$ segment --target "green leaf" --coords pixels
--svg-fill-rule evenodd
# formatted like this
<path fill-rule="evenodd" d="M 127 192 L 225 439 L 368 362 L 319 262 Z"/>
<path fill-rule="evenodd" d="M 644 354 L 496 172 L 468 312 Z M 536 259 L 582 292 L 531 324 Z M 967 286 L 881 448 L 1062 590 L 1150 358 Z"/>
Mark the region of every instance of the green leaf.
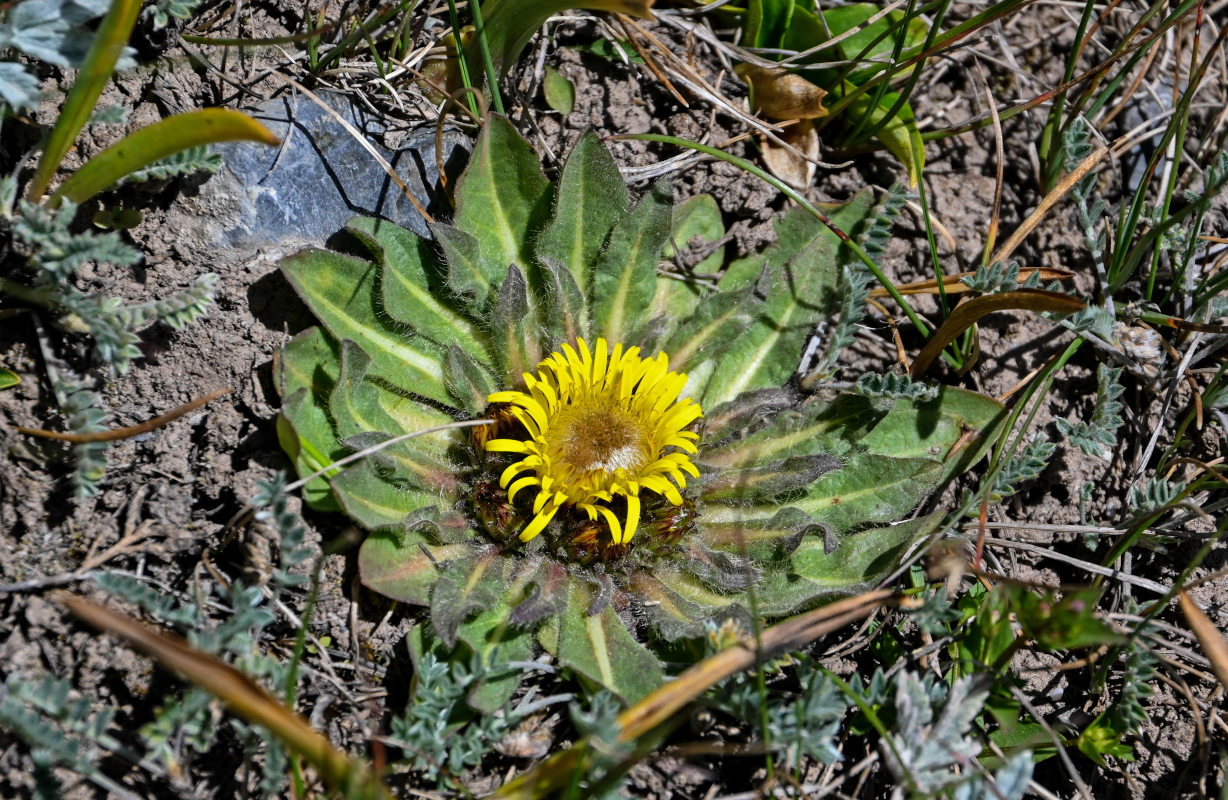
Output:
<path fill-rule="evenodd" d="M 796 549 L 804 536 L 823 536 L 823 530 L 808 515 L 796 508 L 786 506 L 769 518 L 750 518 L 718 522 L 702 519 L 696 535 L 703 543 L 714 549 L 743 554 L 759 563 L 774 562 L 785 558 Z"/>
<path fill-rule="evenodd" d="M 701 247 L 719 242 L 726 233 L 719 206 L 711 195 L 701 194 L 689 198 L 673 208 L 670 238 L 663 249 L 662 258 L 672 260 L 690 249 L 692 244 Z M 698 276 L 712 276 L 719 272 L 724 260 L 723 250 L 719 248 L 686 270 L 688 274 L 681 278 L 666 276 L 659 278 L 651 313 L 652 317 L 664 315 L 674 320 L 682 320 L 690 316 L 707 291 L 693 277 Z"/>
<path fill-rule="evenodd" d="M 569 668 L 614 693 L 630 705 L 658 687 L 663 682 L 663 673 L 656 657 L 632 637 L 611 605 L 607 604 L 600 613 L 590 616 L 589 612 L 594 596 L 593 590 L 579 580 L 573 580 L 569 588 L 567 607 L 561 618 L 556 657 L 561 665 Z"/>
<path fill-rule="evenodd" d="M 493 292 L 492 278 L 486 274 L 486 267 L 481 256 L 478 240 L 463 230 L 443 223 L 436 223 L 428 226 L 443 253 L 447 266 L 447 285 L 449 290 L 461 298 L 471 299 L 470 308 L 483 309 Z"/>
<path fill-rule="evenodd" d="M 663 348 L 670 358 L 670 370 L 687 372 L 710 358 L 718 358 L 761 313 L 764 301 L 750 288 L 738 290 L 712 293 L 700 300 L 691 318 L 677 326 Z"/>
<path fill-rule="evenodd" d="M 658 182 L 611 231 L 607 248 L 598 259 L 593 284 L 593 308 L 594 336 L 604 336 L 612 347 L 615 343 L 632 344 L 627 339 L 642 321 L 642 316 L 653 300 L 656 288 L 656 272 L 660 254 L 669 234 L 672 194 L 666 182 Z"/>
<path fill-rule="evenodd" d="M 902 28 L 905 15 L 900 11 L 893 11 L 868 25 L 868 21 L 882 11 L 881 7 L 868 3 L 857 3 L 823 10 L 823 17 L 833 37 L 852 31 L 848 37 L 841 40 L 837 46 L 845 59 L 854 59 L 866 63 L 848 74 L 848 79 L 859 85 L 886 68 L 883 62 L 891 57 L 902 31 L 904 38 L 901 54 L 923 43 L 930 29 L 922 17 L 915 16 Z M 819 42 L 805 42 L 803 49 L 813 46 Z M 897 73 L 897 77 L 907 76 L 911 70 Z M 794 39 L 790 44 L 802 44 Z"/>
<path fill-rule="evenodd" d="M 685 618 L 701 621 L 740 613 L 736 610 L 750 608 L 749 596 L 745 592 L 727 593 L 714 590 L 689 571 L 674 564 L 655 566 L 650 577 L 638 572 L 632 583 L 638 595 L 654 603 L 660 601 L 661 609 L 647 608 L 660 622 L 663 612 L 676 618 L 671 625 L 680 626 Z M 786 569 L 772 569 L 767 570 L 756 586 L 756 604 L 760 614 L 766 617 L 783 616 L 814 600 L 824 591 L 790 573 Z M 653 581 L 661 587 L 654 591 L 650 589 Z M 683 635 L 694 636 L 698 632 L 693 630 Z"/>
<path fill-rule="evenodd" d="M 530 371 L 539 363 L 542 357 L 538 343 L 538 339 L 531 327 L 528 287 L 521 271 L 514 265 L 508 269 L 491 313 L 491 326 L 496 338 L 495 348 L 502 361 L 503 371 L 503 383 L 510 386 L 519 384 L 522 373 Z"/>
<path fill-rule="evenodd" d="M 356 216 L 347 223 L 347 229 L 365 242 L 381 265 L 380 286 L 384 312 L 395 321 L 409 326 L 417 333 L 446 348 L 455 344 L 477 361 L 488 360 L 487 339 L 479 327 L 446 301 L 447 294 L 435 279 L 439 269 L 430 244 L 412 232 L 384 220 Z"/>
<path fill-rule="evenodd" d="M 352 339 L 372 360 L 372 373 L 390 383 L 423 397 L 445 403 L 449 402 L 450 396 L 442 380 L 443 353 L 438 346 L 426 339 L 408 336 L 379 310 L 375 288 L 377 266 L 367 261 L 327 250 L 309 249 L 283 259 L 280 268 L 301 298 L 337 340 Z"/>
<path fill-rule="evenodd" d="M 409 514 L 431 506 L 439 500 L 438 493 L 422 490 L 393 479 L 388 470 L 381 469 L 373 459 L 367 457 L 331 479 L 331 485 L 344 511 L 364 528 L 375 529 L 401 523 Z"/>
<path fill-rule="evenodd" d="M 453 344 L 449 347 L 444 366 L 444 381 L 449 391 L 459 406 L 475 417 L 481 415 L 487 405 L 487 397 L 497 389 L 489 372 L 457 345 Z"/>
<path fill-rule="evenodd" d="M 523 671 L 520 667 L 500 668 L 510 662 L 526 662 L 534 657 L 533 633 L 530 628 L 514 623 L 511 618 L 512 612 L 524 599 L 533 576 L 531 570 L 517 569 L 518 573 L 505 580 L 503 594 L 488 602 L 488 607 L 475 618 L 458 626 L 457 637 L 479 655 L 483 664 L 495 674 L 483 680 L 467 699 L 470 705 L 484 713 L 491 713 L 504 706 L 519 684 Z M 510 559 L 500 558 L 502 565 L 491 566 L 491 570 L 505 576 L 513 571 Z"/>
<path fill-rule="evenodd" d="M 283 407 L 277 423 L 279 441 L 295 465 L 297 474 L 301 477 L 314 473 L 345 455 L 347 450 L 339 444 L 336 429 L 327 411 L 328 399 L 335 385 L 340 367 L 336 348 L 319 327 L 312 327 L 299 334 L 287 344 L 275 362 L 274 376 L 279 392 L 283 398 Z M 309 482 L 304 488 L 304 498 L 312 508 L 335 511 L 340 509 L 325 476 Z"/>
<path fill-rule="evenodd" d="M 904 458 L 922 457 L 942 462 L 944 469 L 937 480 L 942 483 L 967 470 L 979 460 L 993 443 L 994 437 L 988 433 L 1005 419 L 1005 409 L 997 401 L 974 392 L 944 385 L 935 399 L 923 402 L 900 397 L 891 411 L 859 442 L 869 452 Z"/>
<path fill-rule="evenodd" d="M 732 468 L 762 464 L 785 457 L 823 452 L 835 453 L 847 450 L 850 443 L 860 441 L 887 413 L 868 398 L 857 394 L 844 394 L 827 404 L 813 399 L 799 407 L 770 409 L 766 415 L 771 421 L 759 429 L 748 432 L 738 430 L 728 442 L 715 442 L 701 454 L 702 463 L 716 467 Z M 712 431 L 715 438 L 728 435 L 730 430 Z M 711 412 L 713 418 L 720 413 L 719 407 Z"/>
<path fill-rule="evenodd" d="M 808 497 L 793 504 L 819 521 L 827 523 L 836 531 L 843 531 L 867 522 L 890 522 L 911 511 L 935 485 L 942 470 L 940 463 L 924 458 L 895 458 L 867 453 L 858 453 L 845 458 L 843 468 L 825 475 L 809 487 Z"/>
<path fill-rule="evenodd" d="M 551 16 L 570 9 L 579 8 L 625 14 L 649 19 L 652 0 L 486 0 L 482 7 L 488 48 L 493 65 L 500 77 L 513 65 L 531 38 Z M 481 64 L 481 56 L 476 42 L 465 49 L 470 64 Z"/>
<path fill-rule="evenodd" d="M 547 104 L 554 110 L 564 115 L 570 114 L 574 108 L 575 96 L 575 85 L 552 66 L 548 65 L 544 68 L 543 85 L 543 91 Z"/>
<path fill-rule="evenodd" d="M 856 453 L 843 458 L 843 468 L 824 475 L 807 488 L 805 497 L 788 502 L 819 522 L 839 532 L 870 522 L 887 522 L 897 519 L 912 509 L 934 485 L 943 467 L 930 459 L 897 459 L 870 453 Z M 778 508 L 775 504 L 739 505 L 732 498 L 727 506 L 716 501 L 706 505 L 703 511 L 704 521 L 737 524 L 748 519 L 772 517 Z"/>
<path fill-rule="evenodd" d="M 742 392 L 781 385 L 790 379 L 798 367 L 804 342 L 819 319 L 839 303 L 837 288 L 842 267 L 849 255 L 838 237 L 803 210 L 795 209 L 777 225 L 778 243 L 765 254 L 770 264 L 763 312 L 735 342 L 722 353 L 704 391 L 703 405 L 714 406 L 732 399 Z M 830 214 L 833 223 L 847 234 L 872 213 L 873 201 L 868 192 L 863 192 Z"/>
<path fill-rule="evenodd" d="M 826 553 L 821 539 L 806 539 L 792 555 L 793 572 L 809 582 L 824 589 L 843 592 L 858 591 L 881 579 L 897 567 L 909 548 L 923 537 L 932 532 L 941 520 L 941 513 L 890 526 L 863 531 L 846 537 L 832 553 Z"/>
<path fill-rule="evenodd" d="M 728 595 L 717 593 L 704 586 L 695 576 L 684 571 L 674 564 L 655 565 L 651 570 L 640 570 L 629 576 L 629 593 L 637 600 L 643 614 L 650 619 L 658 632 L 669 642 L 703 635 L 706 622 L 728 616 L 743 616 L 749 623 L 749 614 L 738 604 L 746 599 L 742 594 Z"/>
<path fill-rule="evenodd" d="M 550 338 L 549 345 L 553 351 L 564 343 L 574 342 L 580 337 L 586 335 L 586 322 L 588 315 L 586 300 L 570 271 L 551 257 L 543 256 L 542 261 L 544 268 L 543 273 L 547 331 Z"/>
<path fill-rule="evenodd" d="M 492 113 L 476 143 L 468 167 L 456 186 L 457 210 L 451 226 L 470 235 L 476 243 L 476 257 L 468 264 L 474 272 L 469 281 L 479 308 L 493 291 L 493 287 L 507 272 L 509 265 L 516 265 L 533 281 L 533 261 L 532 242 L 545 223 L 550 195 L 550 185 L 543 174 L 536 154 L 505 117 Z"/>
<path fill-rule="evenodd" d="M 789 28 L 795 9 L 795 0 L 749 0 L 747 7 L 746 27 L 741 40 L 744 46 L 763 48 L 779 48 Z"/>
<path fill-rule="evenodd" d="M 48 206 L 55 209 L 65 199 L 79 204 L 131 174 L 162 159 L 177 153 L 212 143 L 241 140 L 260 142 L 267 145 L 278 145 L 281 141 L 262 124 L 243 113 L 228 109 L 213 108 L 198 110 L 172 116 L 135 131 L 91 158 L 67 180 L 50 198 Z"/>
<path fill-rule="evenodd" d="M 751 503 L 786 502 L 784 495 L 799 495 L 822 475 L 842 467 L 841 462 L 833 456 L 822 454 L 795 456 L 763 466 L 738 469 L 727 469 L 705 478 L 700 489 L 700 496 L 707 502 Z"/>
<path fill-rule="evenodd" d="M 16 373 L 6 368 L 0 368 L 0 389 L 8 389 L 20 384 L 20 376 Z"/>
<path fill-rule="evenodd" d="M 559 181 L 553 216 L 538 241 L 537 252 L 543 262 L 561 265 L 570 272 L 576 286 L 586 293 L 591 293 L 594 266 L 616 222 L 626 214 L 630 204 L 626 186 L 610 154 L 595 133 L 587 131 L 577 141 L 565 164 Z M 587 334 L 587 313 L 578 320 L 581 331 Z"/>
<path fill-rule="evenodd" d="M 368 588 L 394 600 L 422 606 L 429 606 L 431 590 L 439 576 L 439 565 L 453 559 L 462 558 L 473 550 L 474 545 L 467 542 L 451 544 L 435 544 L 419 530 L 398 528 L 375 529 L 366 539 L 359 550 L 358 565 L 361 581 Z"/>
<path fill-rule="evenodd" d="M 424 404 L 408 401 L 402 409 L 401 420 L 394 419 L 380 402 L 381 389 L 366 378 L 372 360 L 354 343 L 345 339 L 341 344 L 341 367 L 337 383 L 331 394 L 329 405 L 340 438 L 357 449 L 368 446 L 382 438 L 371 434 L 383 434 L 387 437 L 436 427 L 453 421 L 449 416 Z M 454 495 L 461 487 L 456 475 L 458 468 L 446 457 L 447 450 L 453 443 L 450 430 L 416 437 L 387 447 L 370 457 L 394 470 L 396 478 L 409 481 L 416 487 L 447 495 Z M 361 443 L 350 441 L 355 437 L 366 439 Z M 406 418 L 411 410 L 415 413 L 412 418 Z"/>
<path fill-rule="evenodd" d="M 879 128 L 874 137 L 905 167 L 909 177 L 909 188 L 917 187 L 925 161 L 924 144 L 916 125 L 911 105 L 905 101 L 888 120 L 887 114 L 894 108 L 899 98 L 897 93 L 885 91 L 876 105 L 868 92 L 852 102 L 846 110 L 851 125 L 858 125 L 861 119 L 865 118 L 864 128 Z"/>
<path fill-rule="evenodd" d="M 459 627 L 471 613 L 494 607 L 505 587 L 506 560 L 499 555 L 496 547 L 486 547 L 445 564 L 431 594 L 431 619 L 436 633 L 449 649 L 455 646 Z"/>

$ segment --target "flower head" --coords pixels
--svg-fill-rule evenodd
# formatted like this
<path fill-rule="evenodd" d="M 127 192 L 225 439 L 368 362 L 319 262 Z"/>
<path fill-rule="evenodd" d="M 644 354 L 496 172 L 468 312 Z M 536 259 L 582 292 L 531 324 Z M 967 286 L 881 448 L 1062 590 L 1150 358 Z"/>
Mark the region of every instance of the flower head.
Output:
<path fill-rule="evenodd" d="M 527 439 L 497 438 L 484 443 L 487 451 L 513 453 L 523 457 L 504 470 L 499 481 L 511 500 L 521 489 L 537 487 L 532 520 L 519 535 L 524 542 L 538 535 L 562 508 L 572 506 L 584 512 L 591 521 L 605 521 L 616 546 L 630 542 L 639 524 L 642 490 L 658 493 L 673 505 L 681 505 L 686 473 L 700 475 L 688 456 L 697 453 L 698 434 L 685 429 L 703 414 L 699 406 L 689 398 L 678 399 L 687 382 L 687 375 L 669 371 L 667 355 L 641 359 L 639 348 L 615 344 L 611 351 L 605 338 L 598 338 L 592 352 L 583 338 L 578 340 L 578 351 L 566 344 L 539 364 L 537 377 L 524 373 L 525 391 L 502 391 L 489 395 L 490 403 L 507 403 L 527 433 Z M 609 505 L 620 497 L 625 499 L 626 513 L 622 523 Z"/>

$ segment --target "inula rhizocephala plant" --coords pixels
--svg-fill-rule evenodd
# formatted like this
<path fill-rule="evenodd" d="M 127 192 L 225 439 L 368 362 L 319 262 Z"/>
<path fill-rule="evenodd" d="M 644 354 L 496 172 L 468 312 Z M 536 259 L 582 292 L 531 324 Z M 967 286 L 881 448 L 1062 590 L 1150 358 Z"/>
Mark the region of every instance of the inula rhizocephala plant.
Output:
<path fill-rule="evenodd" d="M 529 659 L 540 645 L 574 672 L 633 701 L 657 686 L 663 674 L 654 645 L 702 635 L 707 623 L 732 619 L 753 631 L 751 615 L 780 616 L 883 579 L 937 520 L 930 516 L 899 523 L 929 491 L 979 458 L 982 431 L 999 416 L 998 403 L 952 387 L 926 392 L 864 390 L 823 400 L 795 388 L 802 352 L 817 323 L 840 309 L 851 259 L 839 237 L 801 208 L 778 219 L 776 244 L 713 275 L 680 277 L 658 273 L 663 250 L 686 244 L 671 241 L 673 205 L 669 186 L 658 182 L 633 204 L 610 155 L 593 133 L 579 138 L 556 185 L 547 180 L 532 150 L 503 117 L 491 115 L 456 190 L 452 223 L 433 223 L 433 243 L 382 220 L 355 218 L 347 227 L 357 255 L 312 248 L 283 260 L 282 271 L 322 324 L 297 336 L 281 354 L 276 377 L 284 396 L 281 436 L 301 475 L 327 471 L 306 486 L 314 507 L 342 511 L 371 532 L 358 557 L 363 584 L 391 598 L 428 608 L 434 637 L 418 637 L 418 647 L 461 646 L 487 665 Z M 828 212 L 834 224 L 856 237 L 870 231 L 881 211 L 865 191 Z M 441 430 L 392 444 L 350 464 L 326 469 L 345 456 L 409 433 L 469 419 L 487 419 L 486 427 Z M 506 673 L 470 698 L 476 707 L 496 707 L 518 680 Z"/>

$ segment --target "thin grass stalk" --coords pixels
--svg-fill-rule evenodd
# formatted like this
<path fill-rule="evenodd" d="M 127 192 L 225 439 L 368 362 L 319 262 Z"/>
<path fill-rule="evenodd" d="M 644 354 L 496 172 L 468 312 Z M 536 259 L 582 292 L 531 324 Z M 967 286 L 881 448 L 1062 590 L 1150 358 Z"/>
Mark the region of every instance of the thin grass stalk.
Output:
<path fill-rule="evenodd" d="M 942 35 L 928 48 L 924 48 L 924 43 L 916 48 L 910 48 L 908 55 L 902 54 L 903 59 L 885 69 L 856 88 L 829 107 L 829 114 L 822 119 L 829 120 L 838 116 L 853 102 L 866 92 L 874 88 L 883 82 L 889 82 L 895 75 L 947 50 L 955 44 L 986 25 L 1012 13 L 1037 0 L 1011 0 L 993 7 L 975 16 Z M 936 0 L 934 7 L 938 7 L 944 0 Z M 917 50 L 915 54 L 910 51 Z"/>
<path fill-rule="evenodd" d="M 474 20 L 475 34 L 479 50 L 481 54 L 494 108 L 497 113 L 504 114 L 504 109 L 499 84 L 499 77 L 494 65 L 487 38 L 479 0 L 469 0 Z"/>
<path fill-rule="evenodd" d="M 1181 109 L 1172 119 L 1169 125 L 1175 129 L 1174 141 L 1169 149 L 1173 155 L 1164 191 L 1159 218 L 1166 219 L 1169 214 L 1178 179 L 1178 168 L 1185 141 L 1185 135 L 1189 122 L 1189 103 L 1179 106 L 1181 67 L 1180 51 L 1174 60 L 1173 93 L 1172 102 Z M 1150 301 L 1153 297 L 1162 248 L 1156 247 L 1153 252 L 1144 296 Z M 1202 5 L 1200 4 L 1197 11 L 1198 23 L 1194 31 L 1194 38 L 1190 60 L 1190 66 L 1197 65 L 1201 30 Z M 1170 295 L 1185 280 L 1184 269 L 1181 275 L 1174 275 Z M 1198 84 L 1191 82 L 1186 86 L 1185 94 L 1191 98 L 1198 88 Z"/>
<path fill-rule="evenodd" d="M 457 62 L 463 88 L 471 91 L 474 87 L 469 74 L 468 65 L 463 44 L 459 13 L 457 9 L 456 0 L 447 0 L 450 20 L 455 45 Z M 467 92 L 467 100 L 473 117 L 479 120 L 477 105 L 472 92 Z M 477 0 L 470 0 L 476 5 Z"/>
<path fill-rule="evenodd" d="M 1128 74 L 1141 56 L 1132 46 L 1134 39 L 1139 36 L 1146 26 L 1167 4 L 1169 0 L 1157 0 L 1144 13 L 1106 60 L 1106 64 L 1115 61 L 1128 51 L 1134 55 L 1121 72 Z M 1096 94 L 1099 83 L 1106 73 L 1102 71 L 1090 81 L 1088 87 L 1076 100 L 1072 108 L 1071 117 L 1081 113 L 1090 117 L 1106 103 L 1111 92 Z M 1157 27 L 1156 33 L 1167 30 L 1179 21 L 1204 0 L 1186 0 L 1173 11 Z M 1096 102 L 1087 111 L 1083 111 L 1083 104 L 1095 94 Z M 1124 78 L 1124 74 L 1118 74 L 1111 83 L 1115 88 Z M 1148 44 L 1158 38 L 1154 33 L 1143 41 Z"/>
<path fill-rule="evenodd" d="M 1127 56 L 1134 56 L 1139 50 L 1152 44 L 1162 36 L 1180 20 L 1172 18 L 1167 20 L 1155 31 L 1081 74 L 1062 84 L 1031 99 L 999 111 L 999 118 L 1004 121 L 1052 100 L 1057 94 L 1101 75 L 1115 63 Z M 921 134 L 922 141 L 926 141 L 958 135 L 983 128 L 993 123 L 990 115 L 986 115 L 955 127 L 937 131 L 931 131 Z M 1190 6 L 1200 0 L 1187 0 Z"/>
<path fill-rule="evenodd" d="M 100 95 L 114 72 L 117 63 L 129 39 L 142 4 L 139 0 L 114 0 L 95 33 L 81 69 L 67 96 L 25 193 L 27 201 L 38 202 L 45 192 L 52 178 L 93 111 Z"/>
<path fill-rule="evenodd" d="M 1187 118 L 1194 91 L 1202 82 L 1211 63 L 1228 36 L 1228 27 L 1223 25 L 1203 61 L 1191 78 L 1174 111 L 1173 122 L 1168 125 L 1154 153 L 1148 162 L 1143 181 L 1135 192 L 1128 210 L 1123 208 L 1124 216 L 1114 237 L 1113 259 L 1107 271 L 1110 294 L 1115 292 L 1130 279 L 1147 249 L 1161 236 L 1185 219 L 1195 209 L 1193 204 L 1167 217 L 1130 247 L 1145 205 L 1148 185 L 1163 155 L 1169 148 L 1181 127 L 1177 122 Z"/>
<path fill-rule="evenodd" d="M 955 514 L 955 520 L 966 516 L 974 505 L 987 501 L 989 492 L 993 487 L 999 474 L 1007 462 L 1013 457 L 1040 410 L 1042 403 L 1038 400 L 1033 404 L 1024 424 L 1008 445 L 1007 441 L 1027 406 L 1038 395 L 1047 393 L 1061 368 L 1074 356 L 1085 340 L 1081 336 L 1069 344 L 1065 351 L 1057 355 L 1032 384 L 1025 390 L 1024 394 L 1011 409 L 1003 426 L 1002 435 L 997 444 L 989 466 L 980 482 L 980 491 L 971 493 L 967 500 Z"/>
<path fill-rule="evenodd" d="M 867 138 L 877 135 L 898 114 L 900 109 L 909 101 L 925 67 L 926 58 L 918 60 L 906 83 L 898 92 L 899 96 L 883 117 L 866 134 Z M 925 40 L 922 44 L 922 53 L 932 48 L 938 31 L 953 0 L 943 0 L 937 6 L 934 21 L 930 26 Z M 897 51 L 901 49 L 903 41 L 902 35 L 897 43 Z M 905 31 L 912 18 L 906 16 L 904 27 Z M 893 61 L 899 58 L 898 53 L 893 56 Z M 918 11 L 917 16 L 921 15 L 923 11 Z"/>
<path fill-rule="evenodd" d="M 1066 128 L 1063 117 L 1068 92 L 1062 90 L 1054 99 L 1045 127 L 1045 138 L 1042 144 L 1042 157 L 1045 163 L 1045 186 L 1050 188 L 1062 168 L 1064 151 L 1062 136 Z M 1097 4 L 1096 0 L 1086 0 L 1075 37 L 1075 45 L 1067 56 L 1062 78 L 1062 84 L 1069 83 L 1074 76 L 1085 39 L 1086 33 Z"/>
<path fill-rule="evenodd" d="M 866 140 L 892 120 L 907 100 L 907 94 L 901 93 L 897 101 L 874 129 L 863 134 L 869 115 L 859 118 L 848 138 L 850 145 L 855 146 L 860 141 Z M 890 36 L 895 33 L 891 57 L 891 63 L 898 61 L 903 49 L 909 23 L 917 12 L 914 0 L 909 1 L 900 22 L 897 26 L 888 26 L 883 36 Z M 879 108 L 883 97 L 890 87 L 890 81 L 882 81 L 876 88 L 871 101 L 871 108 Z M 853 59 L 854 62 L 860 61 L 873 45 L 871 44 Z M 920 61 L 912 74 L 915 79 L 920 66 Z M 927 36 L 926 43 L 932 43 L 932 36 Z M 933 26 L 929 31 L 933 34 Z M 877 41 L 881 41 L 881 35 Z"/>

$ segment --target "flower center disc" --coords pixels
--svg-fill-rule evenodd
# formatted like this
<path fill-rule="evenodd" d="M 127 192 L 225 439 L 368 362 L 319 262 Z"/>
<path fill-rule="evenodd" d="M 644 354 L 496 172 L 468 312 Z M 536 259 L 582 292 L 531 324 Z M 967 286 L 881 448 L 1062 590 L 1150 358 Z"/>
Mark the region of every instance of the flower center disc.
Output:
<path fill-rule="evenodd" d="M 560 460 L 578 472 L 614 472 L 621 469 L 631 473 L 639 470 L 648 460 L 647 448 L 649 436 L 640 423 L 621 408 L 585 405 L 561 408 L 551 431 L 547 433 L 547 440 L 556 445 Z"/>

